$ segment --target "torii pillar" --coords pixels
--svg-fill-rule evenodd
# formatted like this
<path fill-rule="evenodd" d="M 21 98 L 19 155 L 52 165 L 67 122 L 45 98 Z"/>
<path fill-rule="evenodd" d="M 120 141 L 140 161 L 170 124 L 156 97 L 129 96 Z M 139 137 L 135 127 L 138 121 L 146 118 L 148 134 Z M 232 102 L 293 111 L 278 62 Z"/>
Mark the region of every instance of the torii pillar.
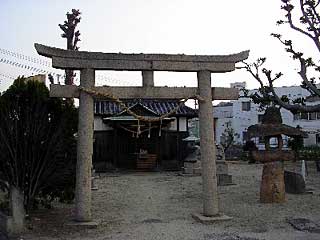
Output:
<path fill-rule="evenodd" d="M 216 162 L 216 158 L 214 138 L 213 117 L 212 95 L 211 86 L 211 71 L 200 71 L 197 73 L 199 93 L 203 100 L 199 102 L 199 114 L 200 136 L 201 165 L 202 171 L 203 204 L 203 215 L 207 217 L 219 216 L 219 207 L 217 189 Z"/>
<path fill-rule="evenodd" d="M 53 67 L 61 69 L 81 70 L 80 83 L 81 90 L 76 85 L 51 85 L 50 93 L 51 97 L 79 98 L 79 114 L 77 158 L 76 203 L 76 221 L 83 222 L 88 222 L 92 220 L 91 211 L 91 175 L 93 140 L 93 124 L 94 108 L 93 104 L 94 98 L 88 91 L 97 92 L 101 95 L 111 95 L 119 99 L 148 98 L 181 99 L 196 95 L 200 96 L 199 105 L 200 136 L 203 189 L 203 212 L 199 214 L 194 214 L 193 217 L 202 222 L 207 222 L 226 219 L 219 211 L 216 172 L 216 158 L 214 141 L 213 114 L 212 100 L 229 100 L 238 98 L 238 89 L 216 88 L 211 88 L 211 73 L 223 73 L 235 70 L 235 63 L 248 59 L 249 51 L 228 55 L 201 56 L 197 55 L 142 54 L 124 54 L 72 51 L 49 47 L 35 43 L 36 50 L 40 55 L 52 58 Z M 143 87 L 94 87 L 95 70 L 142 71 L 143 81 Z M 198 82 L 198 88 L 190 87 L 154 87 L 153 71 L 197 72 Z M 87 92 L 82 89 L 87 88 Z"/>
<path fill-rule="evenodd" d="M 93 130 L 94 118 L 94 98 L 89 94 L 84 92 L 80 92 L 79 101 L 78 133 L 77 150 L 76 180 L 75 199 L 76 208 L 75 217 L 77 221 L 82 222 L 88 222 L 92 220 L 91 211 L 91 170 L 92 166 L 93 144 L 93 136 L 94 128 Z M 89 88 L 95 86 L 95 73 L 94 69 L 82 69 L 80 73 L 80 86 Z"/>

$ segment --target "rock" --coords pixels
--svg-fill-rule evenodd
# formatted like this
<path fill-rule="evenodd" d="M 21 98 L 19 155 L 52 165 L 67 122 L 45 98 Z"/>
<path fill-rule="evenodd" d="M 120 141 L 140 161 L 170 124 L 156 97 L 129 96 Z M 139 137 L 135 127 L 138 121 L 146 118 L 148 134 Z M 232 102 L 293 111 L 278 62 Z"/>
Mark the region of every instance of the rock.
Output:
<path fill-rule="evenodd" d="M 287 193 L 298 194 L 305 193 L 306 191 L 306 187 L 305 182 L 301 174 L 295 172 L 289 171 L 284 171 L 285 189 L 285 190 Z"/>

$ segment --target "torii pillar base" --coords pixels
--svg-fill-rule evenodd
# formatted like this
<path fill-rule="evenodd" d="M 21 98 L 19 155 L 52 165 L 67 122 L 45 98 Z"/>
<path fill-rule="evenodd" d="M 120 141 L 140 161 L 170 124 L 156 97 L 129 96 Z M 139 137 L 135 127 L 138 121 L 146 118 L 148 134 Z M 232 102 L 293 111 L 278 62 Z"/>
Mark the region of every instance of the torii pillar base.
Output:
<path fill-rule="evenodd" d="M 197 213 L 193 213 L 195 214 L 192 214 L 193 219 L 194 219 L 199 222 L 205 224 L 212 224 L 217 222 L 228 221 L 234 219 L 231 217 L 227 216 L 223 214 L 219 214 L 215 216 L 211 216 L 209 217 L 202 215 L 204 214 Z"/>

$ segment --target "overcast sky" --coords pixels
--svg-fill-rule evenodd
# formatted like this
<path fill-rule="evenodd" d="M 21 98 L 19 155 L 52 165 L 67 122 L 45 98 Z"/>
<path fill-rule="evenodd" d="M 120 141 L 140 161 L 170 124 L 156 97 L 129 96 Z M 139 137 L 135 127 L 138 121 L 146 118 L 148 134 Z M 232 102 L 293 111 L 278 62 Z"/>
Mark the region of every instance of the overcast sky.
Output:
<path fill-rule="evenodd" d="M 292 35 L 290 30 L 287 26 L 276 27 L 276 21 L 282 17 L 281 0 L 231 0 L 227 1 L 207 0 L 80 0 L 57 0 L 53 1 L 45 0 L 0 0 L 0 48 L 40 59 L 46 59 L 37 55 L 34 46 L 34 42 L 61 48 L 66 48 L 66 40 L 60 37 L 61 33 L 58 24 L 64 22 L 66 12 L 74 8 L 79 9 L 82 13 L 82 18 L 78 28 L 81 34 L 80 50 L 107 52 L 138 53 L 176 53 L 214 55 L 219 54 L 230 54 L 250 49 L 250 62 L 259 57 L 267 57 L 269 66 L 275 70 L 284 72 L 285 76 L 277 84 L 278 86 L 299 84 L 300 80 L 294 69 L 295 65 L 285 52 L 281 44 L 275 39 L 270 36 L 270 32 L 279 32 L 288 37 L 294 37 L 302 50 L 311 53 L 314 48 L 310 40 L 305 40 L 297 34 Z M 155 72 L 155 79 L 156 85 L 180 86 L 196 86 L 196 73 L 177 73 Z M 242 69 L 228 74 L 212 74 L 213 85 L 228 87 L 231 82 L 246 81 L 249 88 L 254 88 L 259 85 Z M 114 85 L 108 80 L 115 80 L 126 85 L 130 83 L 136 85 L 141 83 L 141 72 L 108 72 L 102 73 L 109 77 L 97 81 L 97 85 Z M 20 74 L 31 75 L 32 72 L 0 62 L 0 92 L 13 82 L 9 77 L 15 77 Z M 18 62 L 23 61 L 0 53 L 0 58 L 10 58 Z"/>

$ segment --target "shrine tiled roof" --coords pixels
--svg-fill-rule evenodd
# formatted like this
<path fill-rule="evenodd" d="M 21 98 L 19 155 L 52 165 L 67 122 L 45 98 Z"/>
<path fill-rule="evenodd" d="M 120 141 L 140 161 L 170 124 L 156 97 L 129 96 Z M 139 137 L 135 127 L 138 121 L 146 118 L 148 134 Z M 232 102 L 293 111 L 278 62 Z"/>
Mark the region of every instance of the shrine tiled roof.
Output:
<path fill-rule="evenodd" d="M 160 99 L 129 99 L 123 101 L 129 108 L 133 106 L 138 104 L 154 113 L 155 113 L 159 116 L 171 111 L 179 105 L 179 101 L 174 99 L 164 99 L 166 100 Z M 94 109 L 95 115 L 112 116 L 119 114 L 124 110 L 116 103 L 112 101 L 104 100 L 95 100 Z M 197 110 L 191 108 L 183 104 L 177 111 L 177 112 L 171 116 L 178 116 L 195 117 L 199 116 Z"/>

